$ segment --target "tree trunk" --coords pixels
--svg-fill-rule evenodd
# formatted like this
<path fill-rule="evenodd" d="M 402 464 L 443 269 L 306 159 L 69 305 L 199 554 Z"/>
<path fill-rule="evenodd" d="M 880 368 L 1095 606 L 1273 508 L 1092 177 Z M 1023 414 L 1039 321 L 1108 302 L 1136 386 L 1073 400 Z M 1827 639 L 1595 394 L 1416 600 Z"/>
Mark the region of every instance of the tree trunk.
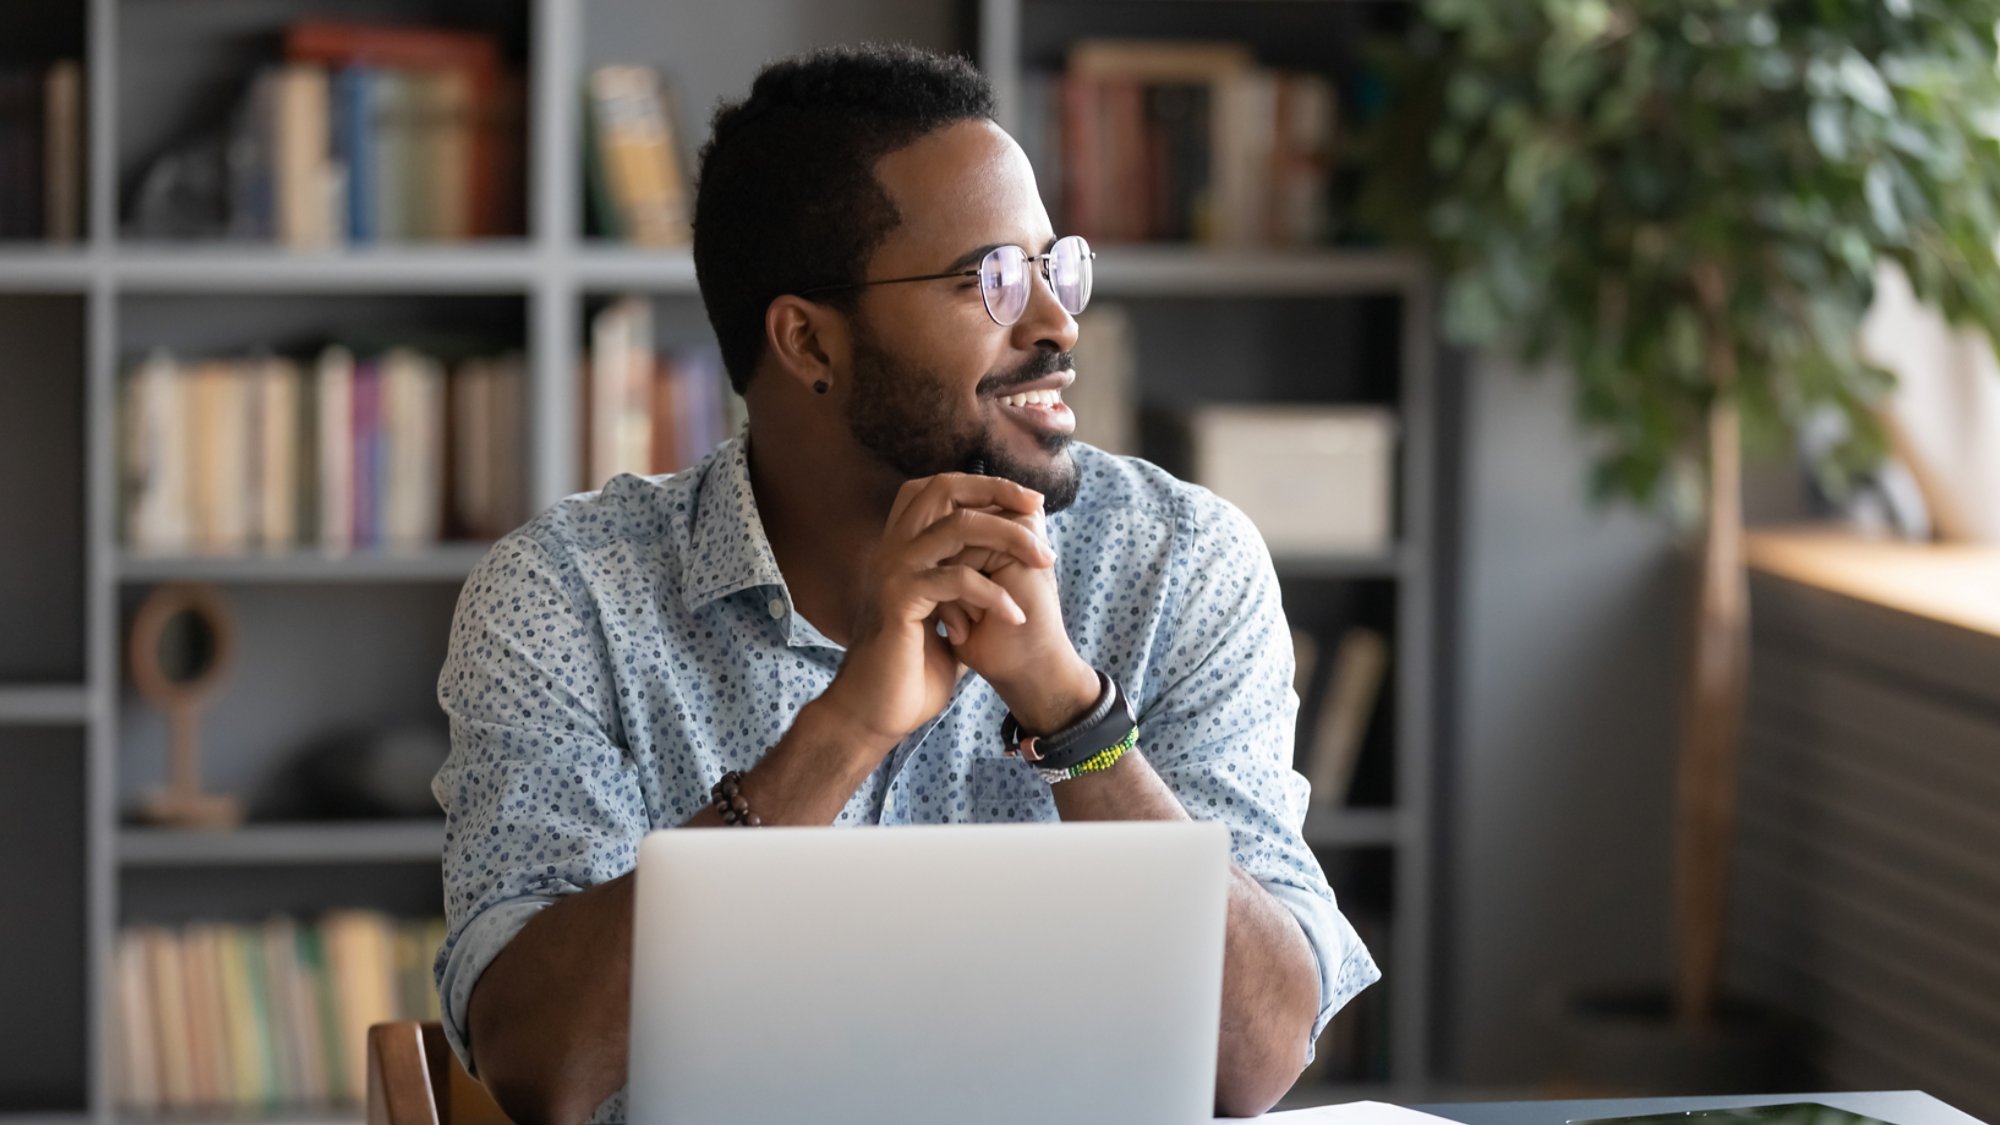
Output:
<path fill-rule="evenodd" d="M 1676 1013 L 1684 1025 L 1705 1025 L 1714 1017 L 1720 993 L 1729 861 L 1736 799 L 1736 761 L 1746 696 L 1748 665 L 1748 594 L 1741 503 L 1741 447 L 1738 409 L 1725 384 L 1710 408 L 1707 430 L 1708 486 L 1679 755 L 1676 886 L 1678 929 Z"/>

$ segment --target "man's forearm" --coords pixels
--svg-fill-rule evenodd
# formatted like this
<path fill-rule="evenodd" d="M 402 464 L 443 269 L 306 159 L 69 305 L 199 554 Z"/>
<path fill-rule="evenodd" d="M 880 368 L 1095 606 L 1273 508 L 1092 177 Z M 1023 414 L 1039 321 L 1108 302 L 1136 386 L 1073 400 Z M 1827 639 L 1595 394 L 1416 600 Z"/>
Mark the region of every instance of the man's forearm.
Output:
<path fill-rule="evenodd" d="M 567 897 L 536 915 L 498 954 L 476 981 L 468 1005 L 468 1032 L 480 1077 L 512 1120 L 524 1124 L 585 1122 L 599 1104 L 626 1083 L 633 919 L 633 879 L 630 873 Z M 764 824 L 830 824 L 885 752 L 860 743 L 834 710 L 807 704 L 784 737 L 749 774 L 743 789 Z M 683 827 L 721 827 L 722 820 L 711 804 L 684 823 Z"/>
<path fill-rule="evenodd" d="M 1294 916 L 1249 875 L 1232 865 L 1228 900 L 1216 1098 L 1217 1112 L 1232 1116 L 1253 1116 L 1268 1110 L 1289 1089 L 1305 1065 L 1305 1048 L 1317 1011 L 1319 991 L 1316 958 Z M 1053 790 L 1060 815 L 1066 821 L 1145 819 L 1189 820 L 1177 798 L 1141 755 L 1128 754 L 1110 770 L 1060 783 Z"/>

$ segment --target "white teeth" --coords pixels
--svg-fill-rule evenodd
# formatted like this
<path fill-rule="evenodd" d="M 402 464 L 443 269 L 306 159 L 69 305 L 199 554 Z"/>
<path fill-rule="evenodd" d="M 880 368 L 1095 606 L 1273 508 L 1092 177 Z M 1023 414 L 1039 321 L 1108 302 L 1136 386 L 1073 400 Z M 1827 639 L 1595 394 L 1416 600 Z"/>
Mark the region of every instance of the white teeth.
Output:
<path fill-rule="evenodd" d="M 1002 397 L 1000 401 L 1005 405 L 1019 407 L 1030 405 L 1051 406 L 1061 402 L 1060 390 L 1049 389 L 1018 393 Z"/>

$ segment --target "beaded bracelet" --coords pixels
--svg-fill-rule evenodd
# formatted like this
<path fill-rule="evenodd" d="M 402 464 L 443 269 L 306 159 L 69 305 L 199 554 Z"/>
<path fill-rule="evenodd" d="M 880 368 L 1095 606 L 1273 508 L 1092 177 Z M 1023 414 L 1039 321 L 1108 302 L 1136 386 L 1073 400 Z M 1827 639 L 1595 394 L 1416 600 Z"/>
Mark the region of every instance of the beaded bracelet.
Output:
<path fill-rule="evenodd" d="M 1109 770 L 1128 752 L 1137 746 L 1138 730 L 1135 725 L 1125 736 L 1112 746 L 1073 766 L 1062 769 L 1036 768 L 1045 783 L 1054 784 L 1089 774 Z"/>
<path fill-rule="evenodd" d="M 711 791 L 715 807 L 726 826 L 762 827 L 761 818 L 750 809 L 747 799 L 743 794 L 741 785 L 744 775 L 741 771 L 732 770 L 724 774 Z"/>

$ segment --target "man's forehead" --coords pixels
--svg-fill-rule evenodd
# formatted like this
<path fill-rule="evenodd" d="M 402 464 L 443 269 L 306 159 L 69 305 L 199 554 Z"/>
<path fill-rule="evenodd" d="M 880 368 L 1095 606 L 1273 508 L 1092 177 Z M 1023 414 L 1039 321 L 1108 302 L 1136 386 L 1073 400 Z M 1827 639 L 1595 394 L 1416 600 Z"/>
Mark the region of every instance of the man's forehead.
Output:
<path fill-rule="evenodd" d="M 967 121 L 941 129 L 879 160 L 875 174 L 899 211 L 901 222 L 877 250 L 877 262 L 917 262 L 918 257 L 956 256 L 979 245 L 1007 242 L 1033 243 L 1036 250 L 1047 235 L 1047 220 L 1025 155 L 1006 133 L 989 121 Z"/>

